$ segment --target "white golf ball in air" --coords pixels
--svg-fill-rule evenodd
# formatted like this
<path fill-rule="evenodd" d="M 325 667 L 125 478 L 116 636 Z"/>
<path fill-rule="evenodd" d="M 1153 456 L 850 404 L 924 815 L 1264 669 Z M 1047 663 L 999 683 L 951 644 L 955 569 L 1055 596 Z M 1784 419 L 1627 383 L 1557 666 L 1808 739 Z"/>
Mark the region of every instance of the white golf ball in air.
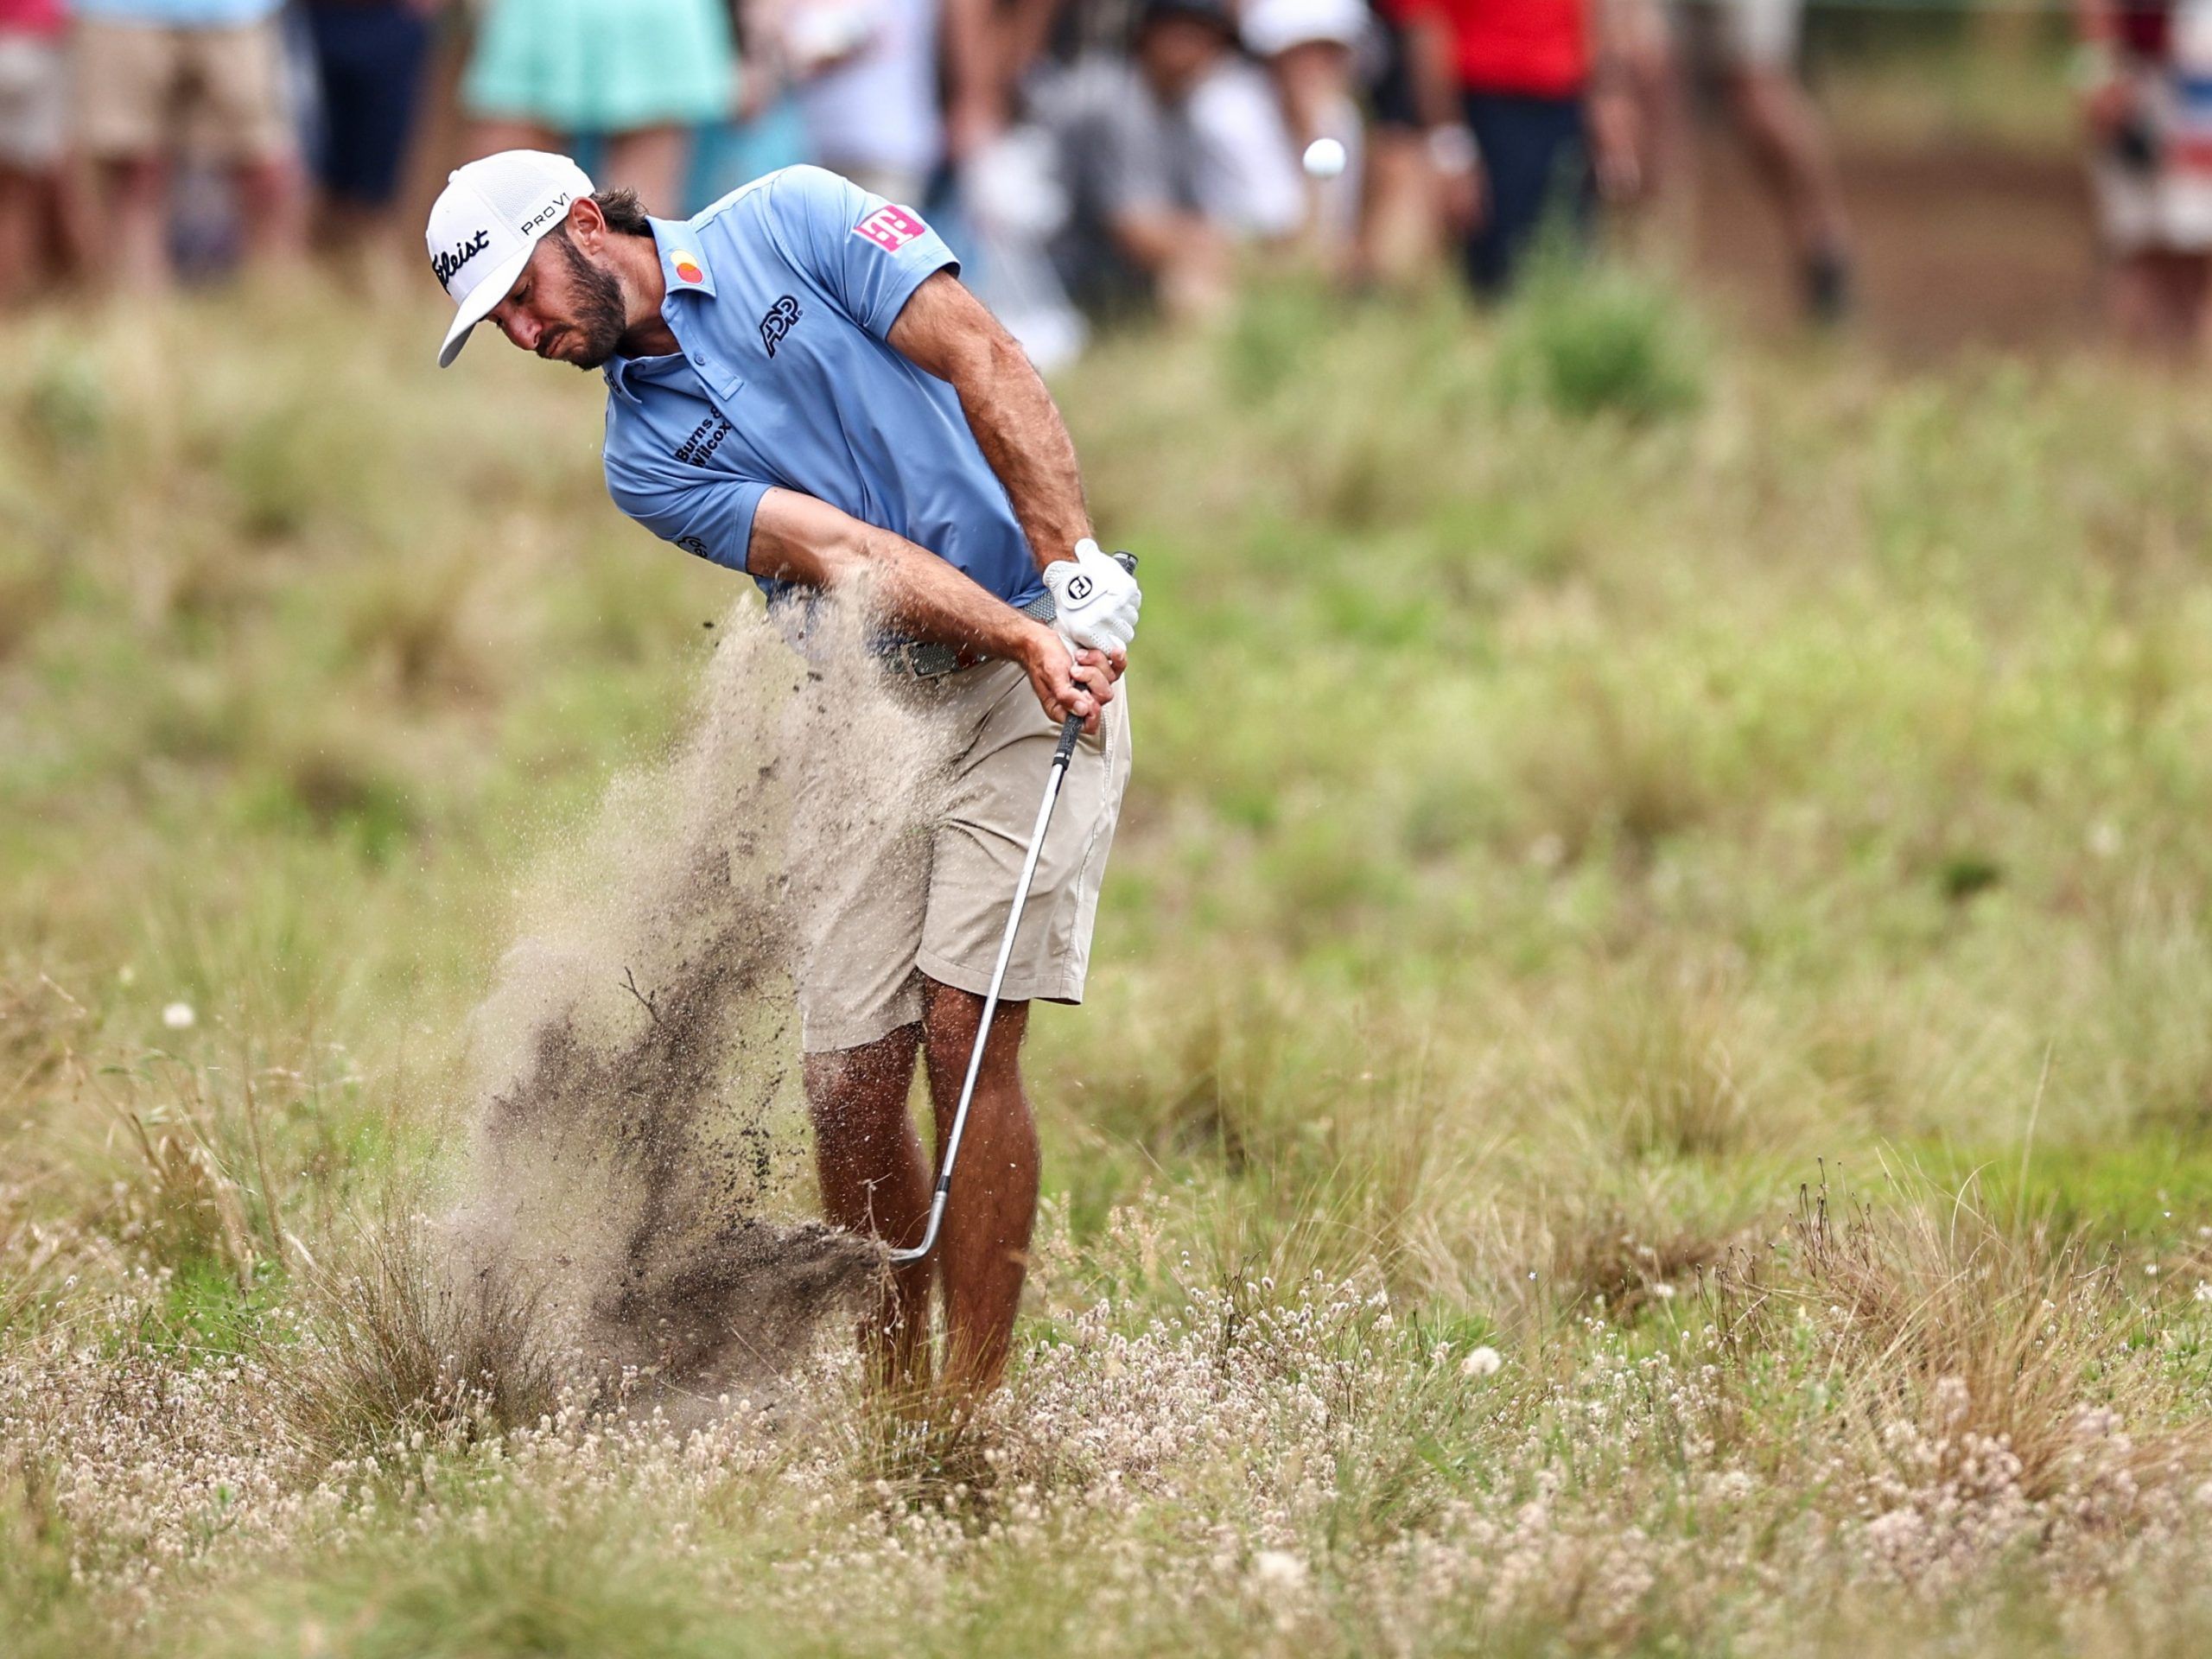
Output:
<path fill-rule="evenodd" d="M 1347 163 L 1346 151 L 1343 143 L 1332 137 L 1314 139 L 1305 149 L 1302 159 L 1303 168 L 1308 176 L 1319 180 L 1332 179 L 1343 172 Z"/>

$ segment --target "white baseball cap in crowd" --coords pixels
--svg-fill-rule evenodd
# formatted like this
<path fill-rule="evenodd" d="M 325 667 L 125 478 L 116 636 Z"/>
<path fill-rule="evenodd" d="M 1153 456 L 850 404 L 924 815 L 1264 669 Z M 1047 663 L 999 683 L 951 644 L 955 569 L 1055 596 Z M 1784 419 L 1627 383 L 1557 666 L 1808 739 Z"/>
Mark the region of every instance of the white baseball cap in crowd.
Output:
<path fill-rule="evenodd" d="M 431 265 L 459 310 L 440 347 L 439 366 L 448 366 L 461 352 L 473 327 L 507 296 L 541 238 L 564 222 L 571 205 L 594 188 L 582 169 L 569 157 L 539 151 L 513 149 L 470 162 L 453 171 L 429 216 L 425 239 Z"/>

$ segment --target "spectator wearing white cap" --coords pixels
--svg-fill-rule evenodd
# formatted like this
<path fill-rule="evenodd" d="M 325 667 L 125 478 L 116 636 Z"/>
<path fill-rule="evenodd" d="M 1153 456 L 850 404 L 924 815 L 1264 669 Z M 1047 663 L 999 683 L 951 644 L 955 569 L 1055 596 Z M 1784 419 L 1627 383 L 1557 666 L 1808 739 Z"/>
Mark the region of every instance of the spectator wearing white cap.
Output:
<path fill-rule="evenodd" d="M 1278 90 L 1293 144 L 1302 154 L 1319 140 L 1341 144 L 1345 162 L 1337 174 L 1309 178 L 1309 226 L 1325 263 L 1340 264 L 1347 253 L 1357 223 L 1363 178 L 1363 123 L 1354 92 L 1356 54 L 1370 31 L 1370 10 L 1364 0 L 1249 0 L 1241 15 L 1241 34 L 1245 46 L 1267 66 Z"/>

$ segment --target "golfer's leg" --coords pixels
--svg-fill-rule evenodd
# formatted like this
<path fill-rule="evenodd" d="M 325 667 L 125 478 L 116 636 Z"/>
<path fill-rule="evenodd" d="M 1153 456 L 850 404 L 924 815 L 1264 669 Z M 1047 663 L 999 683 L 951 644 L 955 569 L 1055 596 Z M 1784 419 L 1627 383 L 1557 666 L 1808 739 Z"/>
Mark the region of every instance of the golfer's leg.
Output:
<path fill-rule="evenodd" d="M 918 1243 L 926 1218 L 929 1174 L 909 1107 L 918 1031 L 909 1024 L 865 1046 L 806 1056 L 804 1079 L 814 1128 L 818 1181 L 827 1217 L 837 1226 L 880 1236 L 895 1248 Z M 924 1262 L 897 1270 L 878 1314 L 869 1320 L 865 1336 L 885 1382 L 918 1385 L 927 1381 L 928 1294 L 931 1264 Z"/>
<path fill-rule="evenodd" d="M 957 1391 L 971 1395 L 984 1393 L 998 1382 L 1007 1357 L 1025 1276 L 1039 1183 L 1039 1145 L 1018 1067 L 1028 1005 L 1001 1002 L 996 1013 L 969 1116 L 938 1249 L 946 1310 L 945 1382 Z M 982 997 L 931 981 L 925 985 L 925 1058 L 941 1156 L 982 1014 Z"/>

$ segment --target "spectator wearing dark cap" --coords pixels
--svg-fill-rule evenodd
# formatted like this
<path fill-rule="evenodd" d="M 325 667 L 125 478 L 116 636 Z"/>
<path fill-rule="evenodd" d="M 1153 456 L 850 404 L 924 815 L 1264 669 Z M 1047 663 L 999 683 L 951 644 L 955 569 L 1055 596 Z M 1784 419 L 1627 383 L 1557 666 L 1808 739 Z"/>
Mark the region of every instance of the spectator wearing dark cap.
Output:
<path fill-rule="evenodd" d="M 1037 100 L 1058 136 L 1074 202 L 1071 224 L 1056 252 L 1071 292 L 1097 309 L 1135 291 L 1147 293 L 1172 314 L 1186 315 L 1215 309 L 1226 296 L 1234 251 L 1240 243 L 1277 240 L 1296 234 L 1306 210 L 1303 187 L 1280 105 L 1264 74 L 1237 51 L 1235 22 L 1222 0 L 1150 0 L 1141 14 L 1131 60 L 1092 55 L 1077 64 Z"/>
<path fill-rule="evenodd" d="M 393 210 L 410 140 L 413 135 L 435 16 L 444 0 L 312 0 L 304 8 L 320 84 L 322 120 L 315 160 L 326 238 L 341 253 L 389 262 L 397 252 Z"/>

